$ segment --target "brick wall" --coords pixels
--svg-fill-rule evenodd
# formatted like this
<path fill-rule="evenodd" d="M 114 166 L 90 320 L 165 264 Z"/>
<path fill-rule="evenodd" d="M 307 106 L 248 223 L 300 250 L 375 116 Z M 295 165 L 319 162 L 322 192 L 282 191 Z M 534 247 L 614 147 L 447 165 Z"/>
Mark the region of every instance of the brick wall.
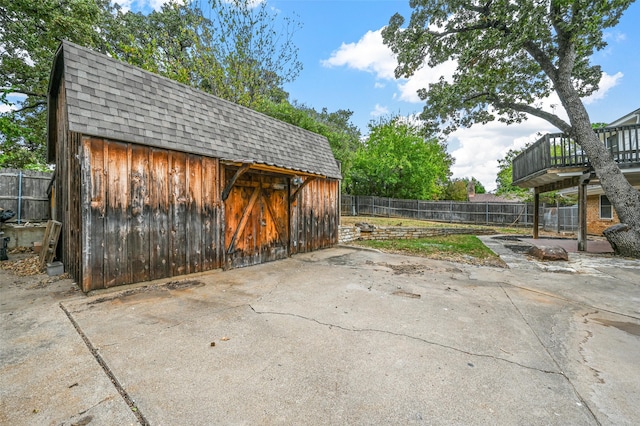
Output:
<path fill-rule="evenodd" d="M 594 235 L 601 235 L 605 229 L 620 222 L 614 208 L 613 211 L 613 219 L 600 219 L 600 195 L 592 195 L 587 197 L 587 233 Z"/>
<path fill-rule="evenodd" d="M 376 227 L 367 231 L 362 230 L 358 227 L 354 226 L 340 226 L 339 239 L 339 243 L 346 243 L 357 240 L 379 240 L 402 239 L 413 239 L 444 235 L 460 234 L 473 235 L 487 235 L 496 234 L 495 230 L 486 228 L 468 229 L 470 228 L 425 228 L 403 227 Z"/>

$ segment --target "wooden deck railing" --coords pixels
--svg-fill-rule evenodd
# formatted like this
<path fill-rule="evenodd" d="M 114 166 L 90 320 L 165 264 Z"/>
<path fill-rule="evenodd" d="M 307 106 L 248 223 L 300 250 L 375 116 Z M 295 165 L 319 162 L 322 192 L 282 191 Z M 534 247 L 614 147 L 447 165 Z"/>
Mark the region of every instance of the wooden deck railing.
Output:
<path fill-rule="evenodd" d="M 562 133 L 557 133 L 546 135 L 527 148 L 513 160 L 513 182 L 523 181 L 538 174 L 543 171 L 553 168 L 590 166 L 589 159 L 575 140 Z M 606 146 L 616 162 L 622 166 L 640 164 L 640 124 L 603 128 L 594 130 L 598 137 Z"/>

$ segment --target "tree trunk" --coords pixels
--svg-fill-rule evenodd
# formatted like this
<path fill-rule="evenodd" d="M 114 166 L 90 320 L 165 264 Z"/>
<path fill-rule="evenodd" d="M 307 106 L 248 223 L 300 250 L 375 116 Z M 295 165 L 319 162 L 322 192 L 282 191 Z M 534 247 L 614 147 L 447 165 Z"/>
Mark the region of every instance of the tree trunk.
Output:
<path fill-rule="evenodd" d="M 619 227 L 604 234 L 618 255 L 640 258 L 640 192 L 634 188 L 624 176 L 603 143 L 599 139 L 591 126 L 591 121 L 581 100 L 569 82 L 563 89 L 556 87 L 572 125 L 572 136 L 585 152 L 594 168 L 603 189 L 616 211 L 621 223 L 629 228 Z M 615 235 L 625 229 L 623 239 Z"/>

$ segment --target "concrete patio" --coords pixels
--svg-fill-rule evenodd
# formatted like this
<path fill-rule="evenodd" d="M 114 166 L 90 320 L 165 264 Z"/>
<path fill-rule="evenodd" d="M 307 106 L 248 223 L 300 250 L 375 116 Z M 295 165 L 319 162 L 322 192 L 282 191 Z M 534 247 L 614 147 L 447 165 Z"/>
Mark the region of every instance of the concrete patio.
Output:
<path fill-rule="evenodd" d="M 41 285 L 41 277 L 17 277 L 0 270 L 0 320 L 0 424 L 153 424 L 510 424 L 640 424 L 640 369 L 640 262 L 575 253 L 559 270 L 507 250 L 502 241 L 482 236 L 485 243 L 502 256 L 511 268 L 480 267 L 345 247 L 339 247 L 253 267 L 211 273 L 84 296 L 69 279 Z"/>

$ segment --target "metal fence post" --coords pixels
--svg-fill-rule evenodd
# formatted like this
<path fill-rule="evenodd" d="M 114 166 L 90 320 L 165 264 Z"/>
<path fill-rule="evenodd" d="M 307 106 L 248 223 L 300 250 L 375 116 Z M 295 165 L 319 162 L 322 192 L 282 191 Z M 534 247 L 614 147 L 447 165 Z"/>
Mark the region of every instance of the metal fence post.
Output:
<path fill-rule="evenodd" d="M 19 183 L 17 206 L 17 223 L 21 225 L 22 210 L 21 212 L 22 202 L 22 180 L 23 174 L 21 169 L 19 173 L 18 179 Z"/>
<path fill-rule="evenodd" d="M 489 203 L 487 203 L 489 202 L 485 203 L 486 213 L 486 223 L 484 224 L 488 225 L 489 223 Z"/>

